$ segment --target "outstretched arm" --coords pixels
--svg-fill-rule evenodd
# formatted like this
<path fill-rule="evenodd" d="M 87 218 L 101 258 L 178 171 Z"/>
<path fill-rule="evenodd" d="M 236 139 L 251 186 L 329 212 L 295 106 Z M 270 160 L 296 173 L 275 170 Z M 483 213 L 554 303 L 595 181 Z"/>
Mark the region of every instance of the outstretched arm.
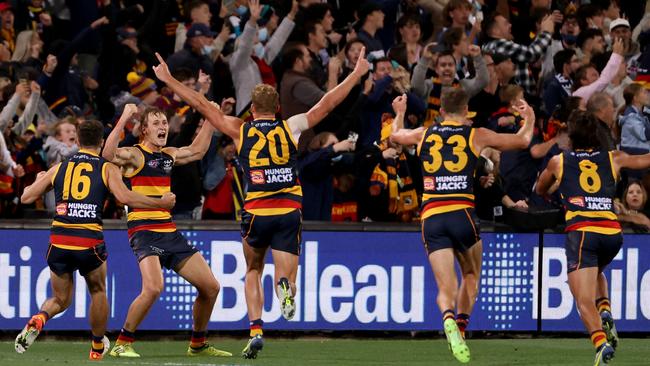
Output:
<path fill-rule="evenodd" d="M 525 117 L 525 123 L 516 134 L 498 134 L 486 128 L 481 128 L 477 129 L 473 141 L 475 148 L 479 151 L 486 147 L 491 147 L 502 151 L 509 150 L 526 149 L 530 144 L 534 130 L 535 116 L 533 109 L 522 99 L 516 108 L 521 115 Z"/>
<path fill-rule="evenodd" d="M 211 124 L 206 121 L 204 121 L 200 131 L 190 145 L 179 148 L 167 148 L 163 149 L 175 157 L 175 165 L 183 165 L 203 158 L 209 147 L 214 128 Z"/>
<path fill-rule="evenodd" d="M 390 139 L 392 141 L 399 144 L 408 146 L 413 145 L 418 145 L 422 139 L 423 136 L 426 129 L 424 127 L 420 127 L 414 130 L 408 129 L 401 129 L 391 134 Z"/>
<path fill-rule="evenodd" d="M 106 140 L 104 146 L 102 153 L 103 158 L 119 166 L 136 165 L 134 160 L 135 158 L 131 147 L 118 148 L 121 135 L 125 125 L 137 111 L 136 104 L 125 104 L 123 112 L 118 121 Z"/>
<path fill-rule="evenodd" d="M 52 167 L 47 171 L 40 172 L 37 176 L 35 181 L 29 186 L 25 188 L 21 197 L 21 203 L 26 204 L 32 203 L 50 189 L 52 188 L 52 181 L 60 165 L 60 163 Z"/>
<path fill-rule="evenodd" d="M 622 168 L 625 168 L 633 170 L 639 170 L 646 169 L 650 167 L 650 154 L 636 155 L 629 155 L 621 151 L 613 151 L 611 152 L 614 164 L 614 168 L 618 174 Z"/>
<path fill-rule="evenodd" d="M 306 113 L 309 128 L 313 127 L 326 117 L 334 108 L 344 100 L 354 86 L 358 83 L 362 76 L 366 74 L 369 68 L 369 64 L 365 57 L 365 48 L 362 48 L 356 65 L 352 73 L 346 77 L 344 81 L 333 89 L 327 92 L 319 102 Z"/>
<path fill-rule="evenodd" d="M 157 77 L 169 87 L 174 93 L 178 95 L 193 108 L 200 113 L 216 128 L 233 139 L 237 143 L 239 139 L 239 130 L 243 121 L 238 118 L 227 116 L 222 112 L 218 105 L 209 101 L 200 93 L 184 85 L 173 77 L 170 72 L 167 65 L 160 55 L 156 52 L 156 56 L 161 64 L 152 67 Z"/>
<path fill-rule="evenodd" d="M 123 182 L 121 173 L 116 165 L 107 162 L 105 172 L 107 176 L 108 187 L 117 200 L 133 208 L 157 208 L 172 209 L 175 203 L 175 195 L 170 192 L 166 193 L 160 198 L 151 198 L 129 190 Z"/>

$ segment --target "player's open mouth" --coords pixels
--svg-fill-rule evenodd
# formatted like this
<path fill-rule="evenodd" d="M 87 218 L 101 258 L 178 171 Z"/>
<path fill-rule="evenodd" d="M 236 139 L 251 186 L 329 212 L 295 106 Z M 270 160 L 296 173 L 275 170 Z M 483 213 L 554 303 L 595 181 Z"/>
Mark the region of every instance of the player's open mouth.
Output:
<path fill-rule="evenodd" d="M 163 139 L 166 137 L 166 132 L 161 132 L 157 134 L 158 138 Z"/>

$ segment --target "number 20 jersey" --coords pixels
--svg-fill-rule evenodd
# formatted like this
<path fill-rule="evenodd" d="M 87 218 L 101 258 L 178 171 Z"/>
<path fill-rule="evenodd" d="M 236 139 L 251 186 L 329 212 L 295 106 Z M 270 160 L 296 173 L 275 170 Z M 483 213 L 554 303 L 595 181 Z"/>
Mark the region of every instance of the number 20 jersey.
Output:
<path fill-rule="evenodd" d="M 52 180 L 56 202 L 56 210 L 51 230 L 50 242 L 53 246 L 73 250 L 83 250 L 103 243 L 102 213 L 109 191 L 107 185 L 105 169 L 107 162 L 96 154 L 85 150 L 81 150 L 68 159 L 60 163 Z"/>
<path fill-rule="evenodd" d="M 613 169 L 611 152 L 605 151 L 565 151 L 560 156 L 559 191 L 566 210 L 565 216 L 566 222 L 566 231 L 584 231 L 610 235 L 619 233 L 621 228 L 613 209 L 613 200 L 615 196 L 617 175 Z"/>
<path fill-rule="evenodd" d="M 445 121 L 427 128 L 418 148 L 418 153 L 421 163 L 424 189 L 423 191 L 421 217 L 423 220 L 433 215 L 474 207 L 473 180 L 479 153 L 475 149 L 472 144 L 474 129 L 467 125 L 452 121 Z"/>
<path fill-rule="evenodd" d="M 302 192 L 297 175 L 297 144 L 286 121 L 278 119 L 274 120 L 257 119 L 249 123 L 243 123 L 240 129 L 240 143 L 238 150 L 240 160 L 248 186 L 244 207 L 246 211 L 260 215 L 275 215 L 287 213 L 302 207 Z"/>

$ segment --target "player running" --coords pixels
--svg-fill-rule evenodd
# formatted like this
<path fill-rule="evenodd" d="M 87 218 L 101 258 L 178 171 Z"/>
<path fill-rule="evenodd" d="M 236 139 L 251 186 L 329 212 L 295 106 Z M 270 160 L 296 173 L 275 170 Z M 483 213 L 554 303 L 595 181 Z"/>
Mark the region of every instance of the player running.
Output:
<path fill-rule="evenodd" d="M 47 260 L 51 273 L 50 279 L 53 295 L 44 302 L 39 312 L 32 317 L 15 341 L 15 348 L 18 353 L 24 353 L 33 343 L 48 320 L 67 309 L 71 303 L 73 290 L 73 274 L 77 270 L 84 276 L 91 298 L 89 319 L 92 333 L 92 344 L 89 356 L 90 360 L 100 360 L 110 347 L 109 341 L 105 334 L 108 317 L 108 304 L 105 285 L 107 252 L 103 237 L 102 218 L 102 211 L 110 189 L 118 200 L 135 207 L 150 209 L 161 207 L 171 209 L 175 202 L 175 196 L 171 193 L 166 193 L 159 199 L 150 198 L 130 191 L 123 183 L 119 169 L 99 156 L 103 140 L 103 125 L 97 121 L 87 121 L 79 124 L 77 134 L 81 149 L 68 159 L 39 174 L 35 182 L 26 188 L 21 198 L 21 203 L 32 203 L 49 189 L 54 188 L 56 200 L 56 212 L 52 225 Z"/>
<path fill-rule="evenodd" d="M 566 210 L 566 238 L 565 245 L 568 268 L 568 281 L 582 320 L 596 349 L 595 366 L 608 364 L 614 356 L 616 344 L 618 340 L 613 328 L 613 320 L 610 327 L 603 327 L 604 323 L 596 306 L 596 297 L 607 297 L 606 286 L 604 290 L 598 277 L 618 253 L 622 245 L 622 232 L 613 209 L 613 202 L 616 192 L 616 184 L 621 169 L 625 168 L 637 170 L 650 168 L 650 154 L 630 156 L 620 151 L 608 151 L 598 138 L 598 121 L 594 116 L 584 112 L 574 112 L 568 122 L 571 149 L 553 157 L 538 179 L 536 190 L 539 195 L 558 189 Z"/>
<path fill-rule="evenodd" d="M 113 357 L 141 357 L 134 349 L 135 331 L 161 293 L 164 285 L 162 267 L 173 270 L 196 288 L 198 292 L 193 308 L 193 328 L 190 345 L 187 351 L 187 356 L 232 356 L 231 353 L 216 349 L 206 341 L 206 332 L 210 316 L 220 289 L 218 283 L 203 256 L 177 230 L 172 220 L 169 210 L 146 210 L 133 208 L 128 213 L 127 222 L 130 245 L 137 258 L 142 277 L 142 291 L 129 308 L 126 319 L 115 346 L 109 354 Z M 123 115 L 107 139 L 103 153 L 103 157 L 122 168 L 122 173 L 132 190 L 154 198 L 170 191 L 172 165 L 181 165 L 201 159 L 207 151 L 214 128 L 208 123 L 204 123 L 191 145 L 182 148 L 166 147 L 169 126 L 165 114 L 157 108 L 149 108 L 143 112 L 141 126 L 142 143 L 131 147 L 116 148 L 125 124 L 136 111 L 135 106 L 125 108 Z"/>
<path fill-rule="evenodd" d="M 242 217 L 241 232 L 247 267 L 245 282 L 245 292 L 250 323 L 250 339 L 242 353 L 243 358 L 256 358 L 259 351 L 263 348 L 262 313 L 264 301 L 261 279 L 264 267 L 264 259 L 270 245 L 275 265 L 276 293 L 279 299 L 283 316 L 289 320 L 293 318 L 295 311 L 295 284 L 299 259 L 301 239 L 301 207 L 302 191 L 296 175 L 297 155 L 297 141 L 302 131 L 314 127 L 336 107 L 367 72 L 369 65 L 362 50 L 354 70 L 343 82 L 329 92 L 311 109 L 306 113 L 293 116 L 286 121 L 276 118 L 276 114 L 279 110 L 279 96 L 274 88 L 265 84 L 259 84 L 253 89 L 251 110 L 255 121 L 246 124 L 241 119 L 224 115 L 217 105 L 208 101 L 204 96 L 187 87 L 172 77 L 163 59 L 157 54 L 160 64 L 154 67 L 156 76 L 168 85 L 172 91 L 205 116 L 211 124 L 235 141 L 248 185 Z"/>
<path fill-rule="evenodd" d="M 522 100 L 516 108 L 525 118 L 525 123 L 516 134 L 499 134 L 484 128 L 471 128 L 472 122 L 466 118 L 468 111 L 468 96 L 463 89 L 449 89 L 443 93 L 441 100 L 442 123 L 427 128 L 421 127 L 413 130 L 401 129 L 391 135 L 392 141 L 405 145 L 418 145 L 417 152 L 421 161 L 424 189 L 421 212 L 422 222 L 422 237 L 438 288 L 437 303 L 442 314 L 445 334 L 453 355 L 459 362 L 466 363 L 470 361 L 470 351 L 464 340 L 464 331 L 477 296 L 481 266 L 482 246 L 478 221 L 474 212 L 473 178 L 477 160 L 482 149 L 488 146 L 499 150 L 526 149 L 532 137 L 535 116 L 531 107 Z M 454 258 L 458 261 L 463 279 L 458 287 Z M 396 105 L 396 113 L 405 108 L 406 98 Z"/>

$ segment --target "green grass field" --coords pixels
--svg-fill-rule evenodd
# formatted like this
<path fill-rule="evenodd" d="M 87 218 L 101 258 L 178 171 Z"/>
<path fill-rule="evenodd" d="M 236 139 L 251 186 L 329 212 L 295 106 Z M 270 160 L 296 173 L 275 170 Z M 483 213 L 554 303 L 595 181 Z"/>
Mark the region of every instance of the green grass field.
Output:
<path fill-rule="evenodd" d="M 452 358 L 444 340 L 414 340 L 302 339 L 268 339 L 264 349 L 257 360 L 243 360 L 239 355 L 245 341 L 229 339 L 216 343 L 217 347 L 236 354 L 231 358 L 191 358 L 184 356 L 187 346 L 186 342 L 177 341 L 137 342 L 136 349 L 143 357 L 139 359 L 115 359 L 107 355 L 102 364 L 119 365 L 161 365 L 165 366 L 180 365 L 289 365 L 293 366 L 306 365 L 312 366 L 323 365 L 461 365 Z M 594 353 L 587 339 L 485 339 L 468 341 L 472 354 L 471 365 L 592 365 Z M 89 343 L 76 341 L 58 341 L 39 339 L 24 355 L 15 353 L 12 342 L 0 341 L 0 365 L 38 366 L 90 364 L 87 360 Z M 614 360 L 610 365 L 650 365 L 650 339 L 623 339 Z"/>

